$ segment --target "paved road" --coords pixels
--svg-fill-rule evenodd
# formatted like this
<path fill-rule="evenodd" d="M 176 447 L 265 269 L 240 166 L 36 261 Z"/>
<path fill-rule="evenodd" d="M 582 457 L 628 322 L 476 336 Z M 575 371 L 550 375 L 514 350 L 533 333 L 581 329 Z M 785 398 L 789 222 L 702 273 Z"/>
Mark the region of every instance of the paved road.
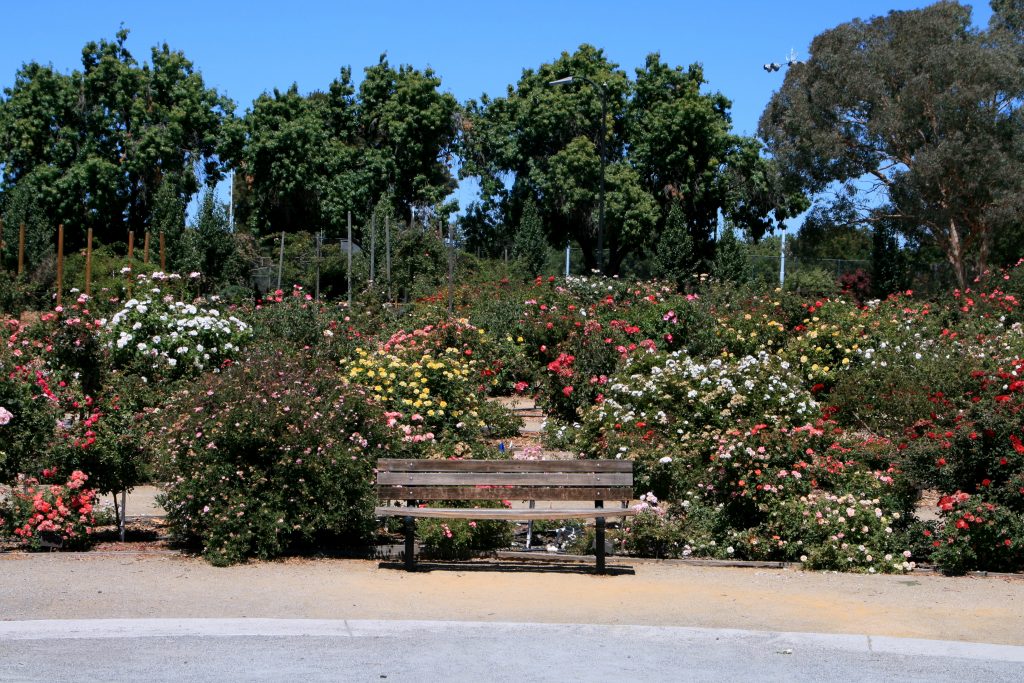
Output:
<path fill-rule="evenodd" d="M 112 619 L 108 620 L 48 620 L 0 622 L 0 679 L 7 681 L 68 680 L 76 679 L 170 681 L 194 680 L 511 681 L 624 680 L 667 681 L 777 680 L 908 681 L 1019 681 L 1024 675 L 1024 646 L 845 635 L 824 635 L 675 627 L 530 624 L 483 622 L 259 619 Z"/>

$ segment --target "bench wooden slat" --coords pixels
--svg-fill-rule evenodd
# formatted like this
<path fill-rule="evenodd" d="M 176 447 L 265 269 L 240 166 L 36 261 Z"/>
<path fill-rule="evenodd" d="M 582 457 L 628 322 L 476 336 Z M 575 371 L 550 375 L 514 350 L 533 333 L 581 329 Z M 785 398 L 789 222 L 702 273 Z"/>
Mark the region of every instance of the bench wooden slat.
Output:
<path fill-rule="evenodd" d="M 377 464 L 377 472 L 444 472 L 448 471 L 467 472 L 522 472 L 545 473 L 632 472 L 633 463 L 629 461 L 609 460 L 559 460 L 555 461 L 501 460 L 427 460 L 405 459 L 380 459 Z"/>
<path fill-rule="evenodd" d="M 593 500 L 630 500 L 633 495 L 633 487 L 550 487 L 540 486 L 520 487 L 516 486 L 496 488 L 453 486 L 403 486 L 399 485 L 383 486 L 377 488 L 379 498 L 385 500 L 505 500 L 538 500 L 542 501 Z"/>
<path fill-rule="evenodd" d="M 495 486 L 513 485 L 526 486 L 632 486 L 633 480 L 631 473 L 542 473 L 508 472 L 490 473 L 468 472 L 379 472 L 377 479 L 378 485 L 424 486 L 428 485 Z"/>
<path fill-rule="evenodd" d="M 612 517 L 634 516 L 637 510 L 630 508 L 593 508 L 529 509 L 474 509 L 460 508 L 376 507 L 374 516 L 383 517 L 390 516 L 424 518 L 438 518 L 480 520 L 490 519 L 509 520 L 557 519 Z"/>
<path fill-rule="evenodd" d="M 636 514 L 635 510 L 613 506 L 604 508 L 605 502 L 628 500 L 632 494 L 633 474 L 631 461 L 601 460 L 547 460 L 541 461 L 517 460 L 438 460 L 380 459 L 377 464 L 376 485 L 379 499 L 387 501 L 516 499 L 520 500 L 573 502 L 592 501 L 593 507 L 574 507 L 514 509 L 498 508 L 444 508 L 379 506 L 374 509 L 377 517 L 399 516 L 405 518 L 405 568 L 411 571 L 415 569 L 415 518 L 525 520 L 586 518 L 595 519 L 595 551 L 597 572 L 605 571 L 605 521 L 607 517 L 624 517 Z"/>

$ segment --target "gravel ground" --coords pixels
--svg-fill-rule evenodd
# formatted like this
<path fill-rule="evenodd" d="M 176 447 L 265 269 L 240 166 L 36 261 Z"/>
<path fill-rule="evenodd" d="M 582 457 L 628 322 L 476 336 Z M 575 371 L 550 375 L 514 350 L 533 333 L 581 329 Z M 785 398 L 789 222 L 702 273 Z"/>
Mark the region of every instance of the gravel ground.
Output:
<path fill-rule="evenodd" d="M 0 553 L 0 620 L 118 618 L 278 618 L 520 622 L 709 627 L 772 631 L 859 634 L 1024 645 L 1024 578 L 860 575 L 804 572 L 793 570 L 703 567 L 667 562 L 615 559 L 611 564 L 632 569 L 613 576 L 594 576 L 589 566 L 524 564 L 511 561 L 423 565 L 424 571 L 409 573 L 378 561 L 338 559 L 295 559 L 219 568 L 175 552 L 119 552 L 29 554 L 17 552 Z"/>

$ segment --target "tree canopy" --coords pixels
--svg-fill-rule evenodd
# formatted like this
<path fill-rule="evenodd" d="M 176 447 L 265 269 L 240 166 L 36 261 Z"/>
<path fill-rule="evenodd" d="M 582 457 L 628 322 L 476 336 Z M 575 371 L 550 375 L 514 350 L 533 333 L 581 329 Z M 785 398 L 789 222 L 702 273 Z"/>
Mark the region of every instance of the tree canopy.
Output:
<path fill-rule="evenodd" d="M 895 226 L 908 238 L 937 245 L 945 255 L 960 286 L 987 268 L 997 236 L 1020 225 L 1024 207 L 1024 143 L 1020 105 L 1024 92 L 1020 0 L 998 0 L 992 3 L 995 13 L 987 31 L 972 29 L 970 8 L 946 0 L 919 10 L 892 12 L 883 17 L 847 22 L 814 38 L 807 63 L 791 65 L 781 90 L 773 97 L 760 120 L 760 132 L 786 176 L 812 193 L 824 191 L 835 183 L 845 184 L 865 220 Z"/>
<path fill-rule="evenodd" d="M 730 103 L 721 93 L 705 94 L 700 89 L 706 84 L 701 66 L 670 67 L 653 53 L 632 80 L 598 48 L 583 44 L 573 53 L 564 53 L 554 61 L 526 71 L 504 96 L 468 102 L 463 129 L 463 177 L 479 177 L 484 206 L 498 210 L 514 224 L 527 201 L 535 201 L 551 242 L 560 246 L 569 238 L 581 244 L 587 269 L 596 267 L 597 226 L 603 147 L 606 163 L 605 238 L 608 272 L 617 273 L 626 256 L 656 243 L 672 203 L 679 203 L 698 255 L 708 257 L 720 211 L 758 235 L 805 208 L 803 196 L 784 187 L 755 140 L 731 134 Z M 574 83 L 554 88 L 549 82 L 572 75 Z"/>
<path fill-rule="evenodd" d="M 245 117 L 246 138 L 237 160 L 242 177 L 238 185 L 238 217 L 253 228 L 290 231 L 341 227 L 348 211 L 363 219 L 382 196 L 389 196 L 398 215 L 407 215 L 410 208 L 435 207 L 456 187 L 449 165 L 456 134 L 457 100 L 450 94 L 439 91 L 441 81 L 430 68 L 420 71 L 405 65 L 394 69 L 383 54 L 378 64 L 366 68 L 357 93 L 348 67 L 324 91 L 301 95 L 295 85 L 283 92 L 277 90 L 260 96 Z"/>
<path fill-rule="evenodd" d="M 54 232 L 58 223 L 64 223 L 70 249 L 80 245 L 87 229 L 92 227 L 100 241 L 124 240 L 128 230 L 142 231 L 151 225 L 158 190 L 165 185 L 173 196 L 187 200 L 205 183 L 213 184 L 221 178 L 225 167 L 218 154 L 233 132 L 233 102 L 207 86 L 184 54 L 165 45 L 152 48 L 149 63 L 139 64 L 126 47 L 128 31 L 121 29 L 113 41 L 90 42 L 82 49 L 82 68 L 67 74 L 37 63 L 24 64 L 0 100 L 0 188 L 9 223 L 34 221 Z M 13 207 L 22 215 L 9 215 Z"/>

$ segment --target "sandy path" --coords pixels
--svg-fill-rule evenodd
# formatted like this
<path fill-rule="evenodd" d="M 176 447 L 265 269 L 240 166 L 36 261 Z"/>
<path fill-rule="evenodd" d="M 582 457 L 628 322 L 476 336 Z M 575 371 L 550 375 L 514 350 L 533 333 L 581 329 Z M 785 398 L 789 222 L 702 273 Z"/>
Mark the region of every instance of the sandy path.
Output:
<path fill-rule="evenodd" d="M 635 575 L 595 576 L 582 569 L 531 567 L 502 562 L 500 571 L 464 565 L 411 574 L 362 560 L 291 560 L 215 569 L 199 559 L 178 556 L 111 553 L 30 555 L 15 553 L 0 555 L 0 619 L 179 617 L 230 617 L 451 620 L 662 625 L 883 635 L 1024 645 L 1024 580 L 996 578 L 844 575 L 781 570 L 714 568 L 645 561 L 631 562 Z"/>

